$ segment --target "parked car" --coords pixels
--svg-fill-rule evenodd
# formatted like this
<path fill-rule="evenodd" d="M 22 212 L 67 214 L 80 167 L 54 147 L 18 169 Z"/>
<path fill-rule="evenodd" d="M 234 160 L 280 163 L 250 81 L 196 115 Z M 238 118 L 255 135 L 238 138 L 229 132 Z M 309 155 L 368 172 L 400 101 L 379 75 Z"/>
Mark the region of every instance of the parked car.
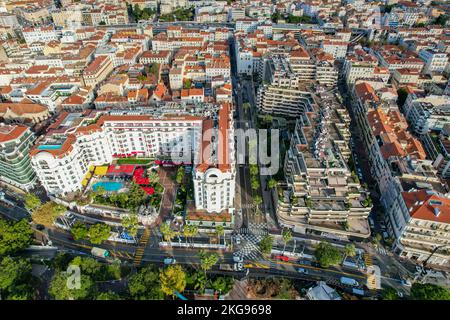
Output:
<path fill-rule="evenodd" d="M 309 274 L 309 271 L 307 269 L 303 268 L 299 268 L 296 270 L 300 273 L 307 274 Z"/>
<path fill-rule="evenodd" d="M 289 258 L 286 256 L 282 255 L 279 255 L 275 256 L 275 259 L 283 261 L 289 261 Z"/>
<path fill-rule="evenodd" d="M 233 256 L 233 261 L 237 263 L 239 263 L 243 262 L 243 258 L 239 256 Z"/>
<path fill-rule="evenodd" d="M 40 231 L 45 230 L 45 226 L 41 224 L 37 224 L 36 227 L 36 229 Z"/>
<path fill-rule="evenodd" d="M 306 265 L 310 265 L 311 267 L 312 263 L 310 260 L 298 260 L 298 264 Z"/>

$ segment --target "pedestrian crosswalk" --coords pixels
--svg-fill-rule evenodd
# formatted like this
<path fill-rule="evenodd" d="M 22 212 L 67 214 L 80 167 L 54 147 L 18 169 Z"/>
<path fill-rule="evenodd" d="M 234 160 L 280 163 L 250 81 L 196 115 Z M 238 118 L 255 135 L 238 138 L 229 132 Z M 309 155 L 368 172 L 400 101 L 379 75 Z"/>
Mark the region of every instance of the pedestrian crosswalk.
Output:
<path fill-rule="evenodd" d="M 151 233 L 150 230 L 151 229 L 145 228 L 144 233 L 141 238 L 140 243 L 139 241 L 139 246 L 135 253 L 134 261 L 134 265 L 136 266 L 140 266 L 146 246 L 150 238 Z"/>
<path fill-rule="evenodd" d="M 264 236 L 268 234 L 267 224 L 263 223 L 254 223 L 250 222 L 247 228 L 240 228 L 239 232 L 243 241 L 242 246 L 239 251 L 235 252 L 234 255 L 244 259 L 256 260 L 262 257 L 258 244 L 262 240 Z"/>
<path fill-rule="evenodd" d="M 363 256 L 364 257 L 364 261 L 367 267 L 368 266 L 372 266 L 373 264 L 371 256 L 366 252 L 365 252 Z"/>
<path fill-rule="evenodd" d="M 387 250 L 382 247 L 377 247 L 376 250 L 379 254 L 386 255 L 388 254 Z"/>

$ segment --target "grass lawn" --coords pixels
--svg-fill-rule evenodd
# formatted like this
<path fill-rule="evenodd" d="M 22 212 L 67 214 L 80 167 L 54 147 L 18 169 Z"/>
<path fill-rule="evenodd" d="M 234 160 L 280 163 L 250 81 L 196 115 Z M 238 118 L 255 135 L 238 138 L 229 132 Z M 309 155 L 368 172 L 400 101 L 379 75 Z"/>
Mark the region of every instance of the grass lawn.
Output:
<path fill-rule="evenodd" d="M 146 159 L 140 158 L 124 158 L 122 159 L 117 159 L 117 163 L 118 165 L 125 164 L 150 164 L 155 159 L 149 158 L 144 158 Z"/>

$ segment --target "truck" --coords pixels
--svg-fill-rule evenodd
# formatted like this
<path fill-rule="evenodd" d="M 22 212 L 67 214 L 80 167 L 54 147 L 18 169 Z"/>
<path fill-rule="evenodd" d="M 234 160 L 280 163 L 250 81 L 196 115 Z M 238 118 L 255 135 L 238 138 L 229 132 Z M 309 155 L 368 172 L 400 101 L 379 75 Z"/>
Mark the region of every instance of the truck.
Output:
<path fill-rule="evenodd" d="M 106 258 L 110 256 L 110 254 L 108 250 L 96 247 L 93 247 L 91 250 L 91 254 L 94 256 L 102 258 Z"/>
<path fill-rule="evenodd" d="M 341 277 L 340 280 L 341 284 L 342 284 L 355 287 L 359 285 L 359 283 L 354 279 L 346 277 Z"/>

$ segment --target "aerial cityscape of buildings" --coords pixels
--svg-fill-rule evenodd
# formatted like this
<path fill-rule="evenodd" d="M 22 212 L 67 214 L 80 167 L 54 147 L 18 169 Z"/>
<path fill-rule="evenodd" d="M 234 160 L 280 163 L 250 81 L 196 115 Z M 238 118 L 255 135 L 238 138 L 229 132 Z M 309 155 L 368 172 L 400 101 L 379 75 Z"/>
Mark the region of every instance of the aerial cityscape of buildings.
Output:
<path fill-rule="evenodd" d="M 29 276 L 40 280 L 38 290 L 18 283 L 0 289 L 2 299 L 165 299 L 298 299 L 302 300 L 397 299 L 426 299 L 425 290 L 435 291 L 437 299 L 450 299 L 450 78 L 450 4 L 446 1 L 416 0 L 57 0 L 0 0 L 0 274 L 12 263 L 30 263 Z M 58 287 L 68 275 L 63 270 L 73 264 L 85 271 L 83 264 L 96 264 L 100 274 L 87 274 L 93 281 L 113 281 L 126 276 L 126 291 L 100 290 L 93 284 L 83 295 L 78 289 Z M 63 255 L 67 264 L 37 272 L 43 260 L 60 261 Z M 134 287 L 147 272 L 160 275 L 146 281 L 145 290 Z M 188 276 L 196 281 L 185 283 Z"/>

